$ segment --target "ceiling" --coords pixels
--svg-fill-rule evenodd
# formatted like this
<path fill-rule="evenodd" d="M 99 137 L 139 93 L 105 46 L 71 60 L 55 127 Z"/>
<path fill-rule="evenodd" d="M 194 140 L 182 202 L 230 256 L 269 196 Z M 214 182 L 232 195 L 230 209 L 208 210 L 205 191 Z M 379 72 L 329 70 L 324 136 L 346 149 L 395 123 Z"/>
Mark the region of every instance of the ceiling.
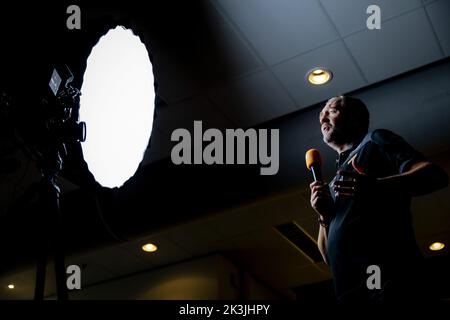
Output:
<path fill-rule="evenodd" d="M 423 149 L 429 141 L 425 135 L 410 132 L 401 115 L 384 118 L 378 93 L 393 90 L 390 81 L 409 81 L 408 75 L 414 76 L 413 71 L 450 57 L 450 2 L 446 0 L 340 0 L 279 0 L 212 0 L 204 2 L 202 7 L 213 38 L 226 59 L 227 72 L 224 76 L 222 60 L 206 59 L 210 73 L 218 77 L 199 79 L 190 68 L 180 67 L 184 50 L 174 52 L 168 42 L 156 41 L 149 24 L 144 35 L 145 43 L 152 43 L 154 72 L 159 85 L 158 92 L 167 103 L 158 113 L 154 123 L 151 143 L 144 157 L 143 167 L 160 169 L 161 181 L 166 177 L 169 187 L 161 186 L 161 194 L 169 195 L 171 202 L 186 202 L 186 209 L 198 210 L 195 201 L 205 201 L 215 193 L 209 189 L 217 188 L 219 195 L 210 202 L 222 201 L 223 205 L 201 207 L 203 213 L 186 221 L 178 219 L 131 241 L 99 249 L 93 248 L 78 254 L 71 254 L 67 262 L 83 266 L 84 282 L 87 286 L 216 252 L 220 252 L 287 297 L 291 297 L 293 288 L 330 279 L 329 271 L 323 263 L 314 263 L 300 250 L 284 239 L 273 227 L 293 220 L 315 239 L 318 229 L 315 214 L 309 206 L 309 195 L 305 173 L 285 170 L 281 175 L 289 175 L 298 180 L 295 184 L 254 181 L 262 188 L 256 197 L 248 189 L 255 185 L 247 181 L 252 175 L 230 175 L 243 185 L 219 188 L 228 172 L 205 171 L 210 180 L 201 178 L 192 184 L 179 182 L 195 177 L 196 171 L 176 181 L 177 170 L 168 164 L 171 149 L 170 134 L 176 128 L 192 128 L 193 120 L 203 120 L 204 127 L 223 128 L 248 127 L 266 125 L 276 127 L 280 122 L 292 120 L 297 128 L 302 118 L 309 120 L 321 103 L 331 96 L 355 91 L 374 103 L 374 123 L 387 124 L 402 131 Z M 431 255 L 426 248 L 432 237 L 450 243 L 450 192 L 448 188 L 414 201 L 413 212 L 419 245 L 425 254 Z M 32 182 L 39 180 L 38 169 L 18 150 L 14 156 L 23 165 L 18 169 L 2 175 L 1 190 L 2 211 L 28 189 Z M 0 298 L 31 298 L 34 288 L 34 270 L 28 266 L 0 274 Z M 333 82 L 323 87 L 314 87 L 305 82 L 306 72 L 317 66 L 325 67 L 333 71 Z M 381 30 L 368 30 L 365 25 L 367 15 L 364 10 L 371 4 L 379 4 L 382 17 Z M 450 172 L 448 147 L 445 143 L 425 152 Z M 302 141 L 312 145 L 320 143 L 319 132 L 312 133 L 311 125 L 306 124 L 295 132 L 303 134 Z M 157 243 L 161 249 L 153 256 L 143 255 L 139 246 L 148 239 Z M 78 194 L 80 187 L 72 179 L 61 179 L 63 194 Z M 101 18 L 105 8 L 87 9 L 88 22 Z M 191 188 L 186 198 L 177 195 L 184 189 L 170 186 L 170 179 L 185 188 Z M 10 282 L 23 283 L 13 294 L 2 285 Z M 47 286 L 47 296 L 54 294 L 55 285 L 50 281 Z M 204 196 L 187 201 L 196 190 Z M 282 141 L 292 149 L 297 146 L 291 141 Z M 185 41 L 183 48 L 190 51 L 190 41 Z M 298 161 L 298 156 L 291 156 L 287 161 Z M 208 57 L 208 50 L 201 52 L 202 57 Z M 145 12 L 138 17 L 145 22 Z M 433 126 L 434 117 L 426 128 Z M 448 87 L 438 92 L 448 92 Z"/>
<path fill-rule="evenodd" d="M 146 160 L 150 161 L 160 159 L 169 155 L 169 145 L 158 140 L 168 141 L 174 128 L 190 128 L 194 119 L 201 119 L 206 126 L 218 128 L 239 127 L 249 127 L 306 108 L 336 95 L 353 91 L 442 59 L 450 55 L 449 24 L 446 14 L 450 11 L 448 1 L 431 1 L 409 0 L 392 1 L 348 0 L 341 1 L 325 0 L 282 1 L 258 0 L 243 1 L 211 0 L 212 7 L 210 11 L 214 19 L 215 33 L 222 39 L 233 68 L 233 75 L 223 84 L 205 91 L 200 88 L 193 89 L 180 77 L 174 83 L 171 77 L 169 85 L 161 81 L 161 94 L 169 103 L 156 121 L 153 131 L 156 147 Z M 332 70 L 334 77 L 332 82 L 324 87 L 313 87 L 305 81 L 306 73 L 318 65 Z M 381 30 L 368 30 L 365 24 L 368 16 L 365 9 L 371 4 L 378 4 L 381 9 Z"/>

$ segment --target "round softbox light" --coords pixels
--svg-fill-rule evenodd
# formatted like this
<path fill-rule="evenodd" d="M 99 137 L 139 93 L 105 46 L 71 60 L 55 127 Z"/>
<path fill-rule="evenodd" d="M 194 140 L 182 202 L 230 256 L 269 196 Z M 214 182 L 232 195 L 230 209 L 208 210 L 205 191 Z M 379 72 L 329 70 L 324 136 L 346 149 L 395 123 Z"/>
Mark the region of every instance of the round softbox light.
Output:
<path fill-rule="evenodd" d="M 89 56 L 81 90 L 80 105 L 80 120 L 86 122 L 87 128 L 86 140 L 82 145 L 83 155 L 90 171 L 102 186 L 113 188 L 122 186 L 129 178 L 133 176 L 142 160 L 150 138 L 153 120 L 155 92 L 154 94 L 152 67 L 146 47 L 132 31 L 119 26 L 108 31 L 93 48 Z"/>

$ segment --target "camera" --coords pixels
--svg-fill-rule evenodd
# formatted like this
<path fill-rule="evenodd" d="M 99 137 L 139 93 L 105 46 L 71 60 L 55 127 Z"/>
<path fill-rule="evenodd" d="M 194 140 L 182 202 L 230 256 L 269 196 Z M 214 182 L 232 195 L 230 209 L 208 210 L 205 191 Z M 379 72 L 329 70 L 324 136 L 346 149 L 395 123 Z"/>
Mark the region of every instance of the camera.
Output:
<path fill-rule="evenodd" d="M 49 87 L 53 95 L 49 94 L 49 99 L 43 99 L 43 104 L 47 115 L 46 126 L 47 132 L 49 136 L 58 139 L 58 142 L 85 141 L 86 135 L 86 123 L 78 121 L 78 116 L 80 91 L 76 88 L 70 85 L 74 77 L 67 65 L 58 65 L 53 70 L 49 83 Z"/>

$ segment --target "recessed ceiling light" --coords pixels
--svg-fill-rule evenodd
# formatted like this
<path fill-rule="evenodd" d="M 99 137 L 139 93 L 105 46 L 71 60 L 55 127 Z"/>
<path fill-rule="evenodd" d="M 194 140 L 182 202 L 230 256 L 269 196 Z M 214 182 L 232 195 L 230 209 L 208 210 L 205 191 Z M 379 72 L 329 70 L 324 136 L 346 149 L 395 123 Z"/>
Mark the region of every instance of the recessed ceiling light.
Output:
<path fill-rule="evenodd" d="M 316 85 L 322 85 L 327 83 L 331 80 L 333 75 L 332 75 L 331 71 L 327 70 L 323 68 L 314 68 L 314 69 L 308 72 L 307 75 L 307 79 L 311 84 Z"/>
<path fill-rule="evenodd" d="M 7 286 L 9 290 L 10 288 L 11 290 L 15 288 L 15 285 L 14 284 L 10 284 Z"/>
<path fill-rule="evenodd" d="M 437 251 L 442 250 L 445 246 L 445 244 L 440 242 L 436 242 L 432 243 L 429 247 L 429 249 L 433 251 Z"/>
<path fill-rule="evenodd" d="M 142 246 L 142 250 L 146 252 L 154 252 L 158 250 L 158 248 L 155 244 L 151 243 L 148 243 Z"/>

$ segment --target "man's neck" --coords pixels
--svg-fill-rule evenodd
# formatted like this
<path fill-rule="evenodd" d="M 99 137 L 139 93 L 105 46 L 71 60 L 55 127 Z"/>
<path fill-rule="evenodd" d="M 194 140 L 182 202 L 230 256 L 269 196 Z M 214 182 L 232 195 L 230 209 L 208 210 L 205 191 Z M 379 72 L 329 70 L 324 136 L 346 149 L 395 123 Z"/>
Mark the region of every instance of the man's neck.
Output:
<path fill-rule="evenodd" d="M 340 154 L 358 145 L 363 140 L 366 135 L 367 134 L 362 134 L 357 137 L 353 137 L 353 138 L 349 135 L 348 134 L 346 138 L 342 137 L 341 137 L 337 139 L 334 136 L 334 141 L 324 141 L 328 146 L 334 150 L 339 154 Z"/>
<path fill-rule="evenodd" d="M 339 145 L 335 145 L 331 147 L 336 151 L 336 152 L 340 154 L 350 149 L 354 146 L 354 145 L 353 141 L 352 143 L 348 143 Z"/>
<path fill-rule="evenodd" d="M 352 141 L 353 142 L 343 143 L 328 143 L 329 146 L 333 149 L 339 154 L 340 154 L 350 149 L 359 144 L 362 139 L 363 138 L 359 138 Z"/>

